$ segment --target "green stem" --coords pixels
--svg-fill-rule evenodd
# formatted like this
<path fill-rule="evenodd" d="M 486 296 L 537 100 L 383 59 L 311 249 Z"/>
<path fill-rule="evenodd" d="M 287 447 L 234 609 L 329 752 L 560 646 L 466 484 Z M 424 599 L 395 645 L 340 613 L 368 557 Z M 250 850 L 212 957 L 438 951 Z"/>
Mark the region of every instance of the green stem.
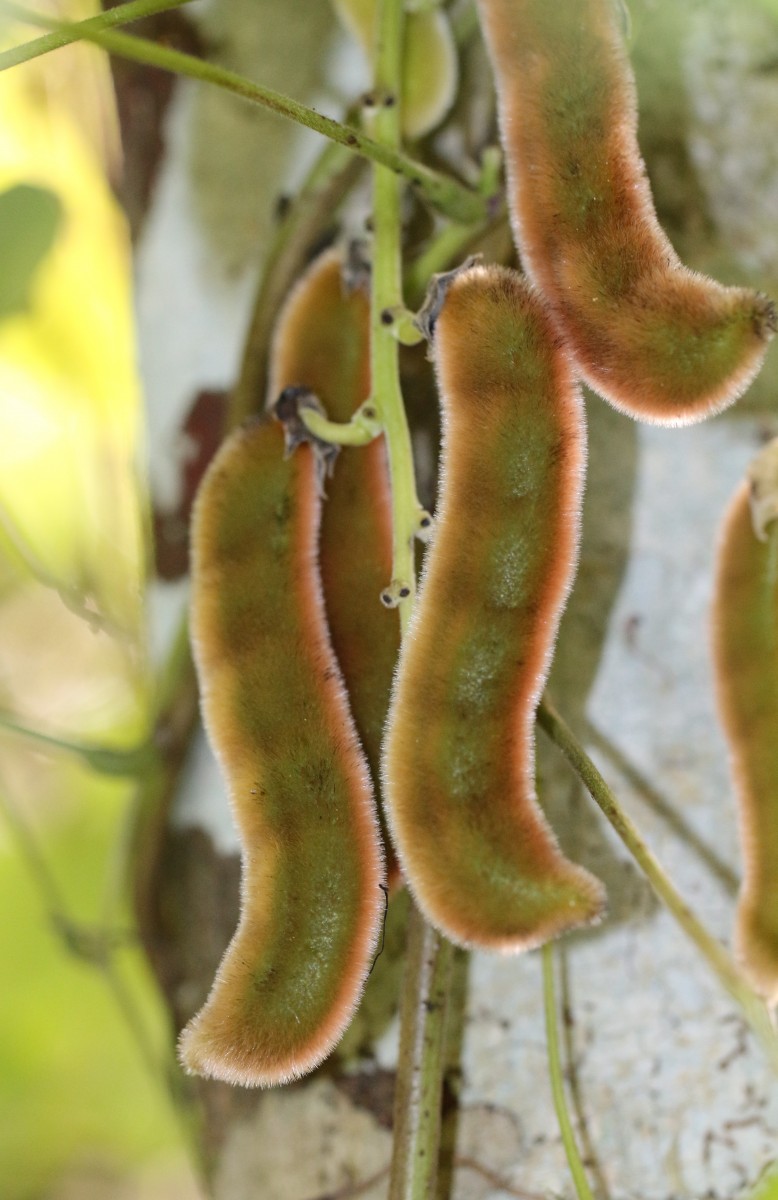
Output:
<path fill-rule="evenodd" d="M 187 4 L 191 4 L 191 0 L 131 0 L 126 4 L 121 4 L 86 20 L 81 20 L 60 28 L 0 53 L 0 71 L 5 71 L 55 50 L 79 41 L 90 34 L 100 34 L 101 30 L 111 29 L 148 17 L 154 17 L 158 13 Z M 13 4 L 10 0 L 2 0 L 0 7 L 12 17 L 16 17 L 26 24 L 36 24 L 27 9 Z"/>
<path fill-rule="evenodd" d="M 400 1044 L 394 1110 L 394 1137 L 388 1200 L 428 1200 L 435 1195 L 440 1144 L 442 1084 L 445 1065 L 445 1031 L 448 983 L 454 949 L 432 929 L 413 904 L 410 912 L 408 954 L 404 975 L 400 1025 Z M 386 593 L 398 597 L 402 633 L 407 633 L 415 591 L 415 537 L 420 525 L 420 508 L 416 493 L 411 441 L 400 387 L 398 343 L 385 314 L 403 310 L 401 262 L 401 191 L 397 175 L 381 165 L 374 167 L 373 202 L 374 235 L 371 280 L 371 402 L 384 429 L 391 480 L 393 532 L 393 578 Z M 402 0 L 379 0 L 374 90 L 379 102 L 371 126 L 378 143 L 394 149 L 400 145 L 399 97 L 404 16 Z"/>
<path fill-rule="evenodd" d="M 401 190 L 398 175 L 382 166 L 375 166 L 373 191 L 374 233 L 371 284 L 371 362 L 372 400 L 384 429 L 391 482 L 393 517 L 393 577 L 389 590 L 398 596 L 402 631 L 407 631 L 415 595 L 415 537 L 418 527 L 420 507 L 416 494 L 411 440 L 400 387 L 399 368 L 399 346 L 383 314 L 404 309 L 401 267 Z M 400 145 L 399 83 L 401 76 L 401 53 L 404 16 L 401 0 L 384 0 L 379 5 L 378 38 L 375 62 L 375 93 L 379 100 L 372 127 L 377 143 L 393 149 Z"/>
<path fill-rule="evenodd" d="M 369 402 L 357 410 L 349 422 L 341 423 L 331 421 L 314 409 L 300 405 L 299 416 L 306 429 L 315 437 L 330 444 L 346 446 L 365 446 L 380 436 L 382 429 Z"/>
<path fill-rule="evenodd" d="M 574 1038 L 573 998 L 571 989 L 567 945 L 563 940 L 558 943 L 559 953 L 560 997 L 562 1016 L 562 1051 L 565 1061 L 563 1072 L 567 1085 L 582 1151 L 584 1156 L 583 1161 L 594 1181 L 596 1193 L 600 1200 L 609 1200 L 609 1189 L 590 1135 L 579 1079 Z"/>
<path fill-rule="evenodd" d="M 538 723 L 566 757 L 651 884 L 659 898 L 682 929 L 697 947 L 725 989 L 741 1008 L 746 1019 L 763 1046 L 773 1068 L 778 1072 L 778 1041 L 765 1006 L 745 980 L 724 948 L 705 928 L 683 899 L 631 820 L 622 809 L 613 793 L 572 732 L 550 703 L 544 699 L 539 705 L 537 717 Z"/>
<path fill-rule="evenodd" d="M 469 224 L 448 223 L 431 239 L 418 257 L 410 264 L 406 276 L 406 284 L 412 304 L 417 306 L 423 298 L 432 275 L 443 271 L 458 259 L 464 257 L 466 249 L 486 226 L 486 222 L 482 222 L 477 225 Z"/>
<path fill-rule="evenodd" d="M 671 803 L 648 778 L 644 776 L 611 739 L 589 721 L 587 727 L 587 738 L 611 763 L 644 803 L 660 816 L 674 833 L 704 862 L 730 895 L 735 895 L 739 887 L 739 880 L 736 872 L 715 853 L 712 849 L 683 818 Z"/>
<path fill-rule="evenodd" d="M 470 956 L 468 951 L 454 946 L 452 950 L 447 1003 L 444 1053 L 445 1057 L 441 1109 L 441 1123 L 436 1200 L 448 1200 L 454 1188 L 454 1178 L 461 1121 L 463 1081 L 461 1065 L 465 1031 L 469 985 Z"/>
<path fill-rule="evenodd" d="M 454 948 L 426 923 L 416 907 L 412 904 L 409 917 L 408 940 L 400 1017 L 401 1035 L 394 1106 L 393 1149 L 388 1200 L 430 1200 L 435 1196 L 441 1131 L 441 1085 L 445 1066 L 447 998 Z"/>
<path fill-rule="evenodd" d="M 0 731 L 4 730 L 35 742 L 41 746 L 70 753 L 80 758 L 95 771 L 109 776 L 132 777 L 141 775 L 155 761 L 154 747 L 149 743 L 127 750 L 115 750 L 98 744 L 75 742 L 40 731 L 21 722 L 12 714 L 0 710 Z"/>
<path fill-rule="evenodd" d="M 551 943 L 546 943 L 542 949 L 542 962 L 545 1021 L 547 1040 L 549 1071 L 553 1100 L 563 1144 L 577 1195 L 579 1200 L 594 1200 L 585 1173 L 578 1150 L 566 1100 L 559 1048 L 557 1010 L 555 994 L 553 948 Z"/>
<path fill-rule="evenodd" d="M 0 72 L 82 39 L 91 32 L 96 33 L 143 19 L 182 6 L 192 0 L 131 0 L 129 2 L 110 9 L 92 18 L 70 24 L 0 53 Z M 18 7 L 7 0 L 3 0 L 2 9 L 26 23 L 31 23 L 28 11 L 22 7 Z"/>
<path fill-rule="evenodd" d="M 391 330 L 392 335 L 402 346 L 412 346 L 420 344 L 424 339 L 424 335 L 416 323 L 416 314 L 403 306 L 393 310 L 389 309 L 385 310 L 382 315 L 382 320 Z"/>
<path fill-rule="evenodd" d="M 513 244 L 509 223 L 503 211 L 498 213 L 491 219 L 469 224 L 448 223 L 430 240 L 425 248 L 409 266 L 406 272 L 405 281 L 409 304 L 415 309 L 423 302 L 432 275 L 451 269 L 469 255 L 483 253 L 487 262 L 508 262 L 513 253 Z"/>
<path fill-rule="evenodd" d="M 315 131 L 384 167 L 391 173 L 405 177 L 433 207 L 459 221 L 475 222 L 487 212 L 488 200 L 450 177 L 445 176 L 406 156 L 394 145 L 379 138 L 372 139 L 354 127 L 345 125 L 283 94 L 254 82 L 232 71 L 183 52 L 140 38 L 120 33 L 88 30 L 84 22 L 80 36 L 109 52 L 127 59 L 220 87 L 252 103 L 258 104 Z M 33 11 L 13 5 L 13 10 L 29 23 L 62 32 L 70 32 L 71 25 L 53 20 Z"/>

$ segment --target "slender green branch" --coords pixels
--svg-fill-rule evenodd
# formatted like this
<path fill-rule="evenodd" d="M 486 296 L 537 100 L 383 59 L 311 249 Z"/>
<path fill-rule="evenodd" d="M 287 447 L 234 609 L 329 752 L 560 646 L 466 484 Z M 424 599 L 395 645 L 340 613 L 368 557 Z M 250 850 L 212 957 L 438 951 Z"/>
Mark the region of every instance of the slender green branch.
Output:
<path fill-rule="evenodd" d="M 440 1148 L 438 1158 L 437 1200 L 445 1200 L 453 1192 L 457 1158 L 456 1152 L 461 1126 L 463 1081 L 461 1065 L 466 1023 L 470 968 L 470 953 L 462 948 L 454 947 L 451 955 L 452 961 L 449 981 L 446 1015 L 445 1060 L 441 1106 Z"/>
<path fill-rule="evenodd" d="M 401 1005 L 400 1046 L 394 1106 L 394 1137 L 388 1200 L 428 1200 L 435 1195 L 441 1133 L 441 1103 L 446 1054 L 445 1032 L 448 982 L 454 948 L 429 926 L 413 904 L 409 920 L 409 939 Z M 401 195 L 398 175 L 378 164 L 373 172 L 373 211 L 374 233 L 371 281 L 371 404 L 384 428 L 391 481 L 393 532 L 393 579 L 383 595 L 399 603 L 402 632 L 406 634 L 415 592 L 414 545 L 422 514 L 416 492 L 411 440 L 400 387 L 398 343 L 384 314 L 403 311 L 401 260 Z M 394 150 L 400 143 L 399 101 L 404 14 L 402 0 L 379 0 L 374 90 L 379 102 L 372 120 L 372 130 L 378 143 Z"/>
<path fill-rule="evenodd" d="M 702 837 L 686 822 L 676 809 L 651 781 L 645 777 L 623 753 L 616 744 L 589 721 L 587 727 L 587 736 L 595 747 L 606 757 L 647 806 L 659 815 L 680 839 L 689 846 L 706 865 L 730 895 L 735 895 L 739 887 L 739 880 L 736 872 L 718 856 Z"/>
<path fill-rule="evenodd" d="M 466 250 L 487 223 L 483 222 L 478 225 L 453 223 L 447 223 L 427 244 L 419 256 L 410 264 L 406 276 L 406 284 L 412 304 L 420 304 L 432 276 L 446 269 L 459 258 L 464 257 Z"/>
<path fill-rule="evenodd" d="M 509 222 L 504 212 L 499 212 L 491 219 L 486 219 L 470 224 L 447 223 L 428 243 L 424 249 L 408 268 L 405 280 L 409 304 L 415 308 L 422 303 L 432 276 L 449 269 L 464 260 L 467 256 L 483 252 L 487 261 L 508 262 L 513 252 L 513 245 Z"/>
<path fill-rule="evenodd" d="M 315 409 L 301 405 L 299 409 L 299 417 L 309 432 L 319 439 L 334 445 L 351 446 L 365 446 L 382 434 L 382 428 L 370 401 L 358 408 L 349 422 L 343 423 L 332 422 Z"/>
<path fill-rule="evenodd" d="M 428 1200 L 435 1196 L 441 1128 L 441 1086 L 445 1065 L 447 1001 L 449 980 L 454 951 L 453 947 L 426 923 L 416 907 L 412 904 L 409 919 L 408 940 L 400 1017 L 401 1037 L 394 1106 L 393 1149 L 388 1200 Z"/>
<path fill-rule="evenodd" d="M 382 323 L 386 325 L 391 334 L 401 345 L 410 346 L 418 345 L 424 340 L 424 336 L 416 323 L 416 314 L 403 306 L 398 306 L 397 308 L 384 310 L 381 316 Z"/>
<path fill-rule="evenodd" d="M 150 742 L 128 750 L 111 749 L 98 744 L 78 742 L 48 734 L 27 725 L 10 713 L 0 710 L 0 733 L 4 730 L 35 742 L 41 746 L 70 753 L 80 758 L 95 771 L 109 776 L 132 777 L 141 775 L 154 760 L 155 752 Z"/>
<path fill-rule="evenodd" d="M 404 309 L 401 268 L 401 197 L 400 182 L 396 174 L 382 166 L 375 166 L 373 187 L 374 233 L 371 281 L 371 355 L 372 399 L 385 433 L 391 482 L 393 517 L 393 578 L 386 594 L 398 596 L 402 633 L 407 630 L 415 595 L 415 563 L 414 546 L 420 508 L 416 493 L 411 440 L 400 387 L 399 368 L 399 347 L 384 314 Z M 380 144 L 392 149 L 400 145 L 399 83 L 401 76 L 401 52 L 404 15 L 401 0 L 384 0 L 379 6 L 378 41 L 376 50 L 375 93 L 380 102 L 373 118 L 373 133 Z"/>
<path fill-rule="evenodd" d="M 53 31 L 0 53 L 0 72 L 82 39 L 90 32 L 97 33 L 152 16 L 182 6 L 192 0 L 129 0 L 129 2 L 103 12 L 96 16 Z M 2 10 L 26 23 L 30 23 L 28 10 L 17 6 L 7 0 L 2 0 Z"/>
<path fill-rule="evenodd" d="M 222 88 L 313 130 L 407 179 L 433 207 L 459 221 L 476 222 L 488 210 L 488 200 L 450 177 L 441 174 L 402 153 L 397 146 L 379 138 L 370 138 L 355 127 L 345 125 L 283 94 L 252 81 L 234 72 L 181 51 L 130 35 L 87 29 L 85 22 L 81 27 L 80 37 L 97 45 L 112 54 Z M 29 23 L 62 32 L 70 32 L 70 24 L 52 20 L 38 13 L 14 5 L 14 9 Z"/>
<path fill-rule="evenodd" d="M 542 947 L 542 964 L 545 1020 L 547 1040 L 549 1071 L 553 1100 L 563 1144 L 574 1184 L 578 1200 L 594 1200 L 581 1160 L 567 1106 L 559 1048 L 557 1008 L 555 994 L 553 948 L 550 942 Z"/>
<path fill-rule="evenodd" d="M 746 1019 L 763 1046 L 774 1069 L 778 1072 L 778 1041 L 765 1006 L 748 984 L 724 948 L 705 928 L 683 899 L 631 820 L 622 809 L 613 793 L 572 732 L 550 703 L 543 699 L 538 709 L 537 722 L 563 753 L 583 782 L 590 794 L 645 874 L 659 898 L 682 929 L 697 947 L 722 985 L 741 1008 Z"/>
<path fill-rule="evenodd" d="M 574 1038 L 573 1004 L 567 946 L 562 939 L 558 944 L 559 953 L 560 999 L 562 1015 L 562 1048 L 565 1060 L 563 1075 L 566 1080 L 583 1155 L 583 1162 L 593 1178 L 598 1200 L 609 1200 L 609 1189 L 590 1135 L 578 1074 Z"/>

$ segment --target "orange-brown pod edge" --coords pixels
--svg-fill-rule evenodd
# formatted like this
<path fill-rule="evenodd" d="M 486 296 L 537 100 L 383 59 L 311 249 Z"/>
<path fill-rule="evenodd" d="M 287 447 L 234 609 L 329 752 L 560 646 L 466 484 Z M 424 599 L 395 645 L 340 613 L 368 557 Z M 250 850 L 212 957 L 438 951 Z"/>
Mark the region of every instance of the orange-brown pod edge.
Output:
<path fill-rule="evenodd" d="M 384 871 L 372 790 L 327 631 L 317 566 L 317 538 L 320 507 L 318 468 L 308 445 L 285 458 L 281 425 L 270 420 L 242 427 L 228 439 L 210 466 L 196 500 L 193 524 L 192 636 L 206 730 L 225 777 L 242 844 L 242 892 L 240 921 L 204 1006 L 184 1030 L 179 1044 L 186 1069 L 244 1086 L 279 1084 L 310 1071 L 331 1051 L 351 1017 L 371 965 L 384 912 Z"/>
<path fill-rule="evenodd" d="M 576 564 L 585 458 L 585 434 L 582 400 L 568 360 L 543 303 L 521 277 L 505 268 L 475 266 L 451 277 L 435 326 L 432 347 L 443 412 L 442 480 L 434 535 L 394 687 L 383 766 L 390 827 L 405 878 L 428 920 L 459 945 L 510 952 L 532 948 L 568 929 L 597 919 L 605 905 L 602 884 L 563 856 L 536 800 L 534 773 L 534 714 L 548 671 L 557 628 Z"/>
<path fill-rule="evenodd" d="M 480 19 L 495 75 L 513 229 L 524 267 L 548 301 L 586 382 L 618 409 L 638 419 L 669 425 L 686 425 L 724 408 L 740 396 L 758 371 L 776 327 L 776 311 L 767 297 L 743 287 L 726 287 L 683 266 L 658 222 L 637 139 L 637 108 L 634 82 L 624 43 L 620 5 L 611 0 L 478 0 Z"/>
<path fill-rule="evenodd" d="M 735 952 L 753 986 L 772 1005 L 778 1004 L 778 438 L 757 457 L 732 500 L 723 521 L 717 562 L 713 614 L 713 652 L 718 706 L 729 747 L 739 818 L 745 872 L 737 906 Z"/>

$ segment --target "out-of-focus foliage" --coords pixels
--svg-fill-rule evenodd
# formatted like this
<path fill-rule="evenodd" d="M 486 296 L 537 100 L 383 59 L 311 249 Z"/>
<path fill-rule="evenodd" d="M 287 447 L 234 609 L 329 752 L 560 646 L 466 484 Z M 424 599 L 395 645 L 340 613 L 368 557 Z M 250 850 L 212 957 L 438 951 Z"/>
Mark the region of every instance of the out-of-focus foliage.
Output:
<path fill-rule="evenodd" d="M 50 190 L 19 183 L 0 194 L 0 260 L 3 264 L 3 271 L 0 277 L 0 319 L 26 310 L 31 303 L 30 291 L 37 271 L 56 238 L 61 222 L 62 212 L 58 197 Z"/>
<path fill-rule="evenodd" d="M 58 936 L 24 863 L 0 826 L 0 911 L 7 915 L 0 925 L 0 955 L 4 964 L 0 1003 L 0 1192 L 5 1200 L 56 1195 L 62 1178 L 99 1176 L 112 1181 L 115 1192 L 106 1186 L 105 1196 L 119 1195 L 119 1180 L 141 1162 L 170 1151 L 178 1135 L 159 1080 L 152 1080 L 112 994 L 98 970 L 66 948 L 62 936 Z M 106 870 L 110 871 L 118 817 L 127 795 L 127 784 L 111 784 L 60 761 L 56 775 L 58 790 L 34 823 L 71 913 L 79 922 L 94 923 L 101 911 Z M 164 1046 L 164 1034 L 137 948 L 118 950 L 118 968 L 144 1023 L 154 1031 L 156 1046 Z M 126 915 L 119 918 L 126 931 Z"/>
<path fill-rule="evenodd" d="M 94 111 L 111 112 L 105 61 L 79 47 L 77 73 L 70 50 L 0 76 L 0 595 L 0 705 L 28 726 L 76 740 L 135 746 L 147 731 L 149 690 L 143 599 L 145 567 L 144 502 L 138 476 L 139 408 L 126 225 L 111 193 L 96 145 Z M 97 926 L 121 931 L 112 968 L 148 1041 L 147 1056 L 161 1062 L 168 1040 L 139 948 L 127 935 L 129 916 L 116 852 L 134 785 L 93 774 L 66 752 L 45 752 L 0 724 L 0 955 L 0 1194 L 5 1200 L 84 1195 L 150 1197 L 160 1194 L 155 1184 L 127 1183 L 139 1163 L 179 1153 L 177 1197 L 191 1194 L 182 1171 L 176 1126 L 160 1078 L 153 1079 L 105 973 L 83 955 Z M 85 134 L 78 112 L 92 111 L 92 126 Z"/>
<path fill-rule="evenodd" d="M 774 1164 L 768 1168 L 752 1190 L 742 1200 L 778 1200 L 778 1167 Z"/>
<path fill-rule="evenodd" d="M 49 251 L 36 263 L 18 253 L 11 265 L 23 274 L 14 287 L 24 287 L 25 306 L 17 305 L 0 323 L 0 505 L 7 539 L 29 568 L 61 589 L 70 603 L 92 609 L 96 622 L 138 644 L 142 622 L 140 587 L 143 570 L 143 549 L 134 462 L 138 432 L 138 390 L 130 309 L 128 247 L 123 223 L 99 164 L 67 108 L 49 97 L 39 73 L 17 70 L 0 77 L 0 188 L 7 191 L 0 218 L 14 216 L 19 227 L 20 212 L 9 213 L 9 188 L 33 187 L 39 203 L 25 206 L 23 240 L 43 248 L 41 197 L 49 195 L 62 211 Z"/>

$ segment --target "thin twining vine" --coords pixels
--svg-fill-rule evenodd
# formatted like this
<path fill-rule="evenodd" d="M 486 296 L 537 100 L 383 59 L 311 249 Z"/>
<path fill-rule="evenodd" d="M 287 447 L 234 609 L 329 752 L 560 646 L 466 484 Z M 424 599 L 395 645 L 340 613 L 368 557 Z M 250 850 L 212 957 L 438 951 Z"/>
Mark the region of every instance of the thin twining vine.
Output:
<path fill-rule="evenodd" d="M 562 718 L 548 700 L 542 700 L 538 708 L 537 722 L 562 752 L 641 869 L 659 898 L 684 932 L 699 950 L 724 988 L 740 1007 L 748 1023 L 762 1045 L 774 1070 L 778 1071 L 778 1041 L 765 1005 L 749 985 L 724 948 L 710 933 L 686 903 L 648 846 L 637 827 L 620 805 L 611 789 Z"/>
<path fill-rule="evenodd" d="M 91 18 L 61 26 L 48 33 L 0 53 L 0 71 L 19 65 L 85 38 L 88 32 L 97 33 L 157 15 L 182 6 L 192 0 L 128 0 L 128 2 L 105 11 Z M 2 10 L 26 23 L 33 23 L 33 17 L 43 16 L 4 0 Z"/>
<path fill-rule="evenodd" d="M 389 1200 L 435 1195 L 441 1131 L 441 1093 L 443 1078 L 447 992 L 453 949 L 414 909 L 410 918 L 408 951 L 404 975 Z M 371 277 L 371 395 L 384 430 L 391 481 L 393 556 L 392 599 L 398 603 L 402 634 L 406 636 L 416 591 L 414 544 L 424 516 L 417 498 L 412 448 L 399 379 L 399 343 L 382 317 L 403 308 L 401 252 L 400 181 L 394 173 L 377 164 L 373 169 L 373 257 Z M 373 133 L 380 142 L 393 149 L 400 145 L 400 105 L 401 57 L 404 16 L 402 0 L 379 0 L 374 82 L 376 94 L 385 100 L 373 118 Z"/>
<path fill-rule="evenodd" d="M 546 943 L 542 949 L 542 963 L 544 1010 L 547 1044 L 549 1072 L 552 1096 L 564 1148 L 578 1200 L 594 1200 L 578 1149 L 566 1099 L 559 1043 L 557 1002 L 554 975 L 554 948 L 552 943 Z"/>
<path fill-rule="evenodd" d="M 0 709 L 0 731 L 5 731 L 35 743 L 39 748 L 61 750 L 78 758 L 92 769 L 103 775 L 128 778 L 138 778 L 155 762 L 156 754 L 153 743 L 147 742 L 133 748 L 112 748 L 99 743 L 91 743 L 75 741 L 69 738 L 48 733 L 28 724 L 12 713 Z"/>
<path fill-rule="evenodd" d="M 237 73 L 186 53 L 134 36 L 95 28 L 85 21 L 80 27 L 78 38 L 98 45 L 108 52 L 133 61 L 217 86 L 313 130 L 405 178 L 430 205 L 454 220 L 467 224 L 476 222 L 488 213 L 494 202 L 479 193 L 409 157 L 394 146 L 367 136 L 359 128 L 345 125 L 283 94 L 254 82 Z M 27 23 L 57 32 L 71 34 L 71 23 L 56 21 L 26 8 L 3 0 L 3 9 Z M 16 64 L 0 54 L 0 71 Z"/>

